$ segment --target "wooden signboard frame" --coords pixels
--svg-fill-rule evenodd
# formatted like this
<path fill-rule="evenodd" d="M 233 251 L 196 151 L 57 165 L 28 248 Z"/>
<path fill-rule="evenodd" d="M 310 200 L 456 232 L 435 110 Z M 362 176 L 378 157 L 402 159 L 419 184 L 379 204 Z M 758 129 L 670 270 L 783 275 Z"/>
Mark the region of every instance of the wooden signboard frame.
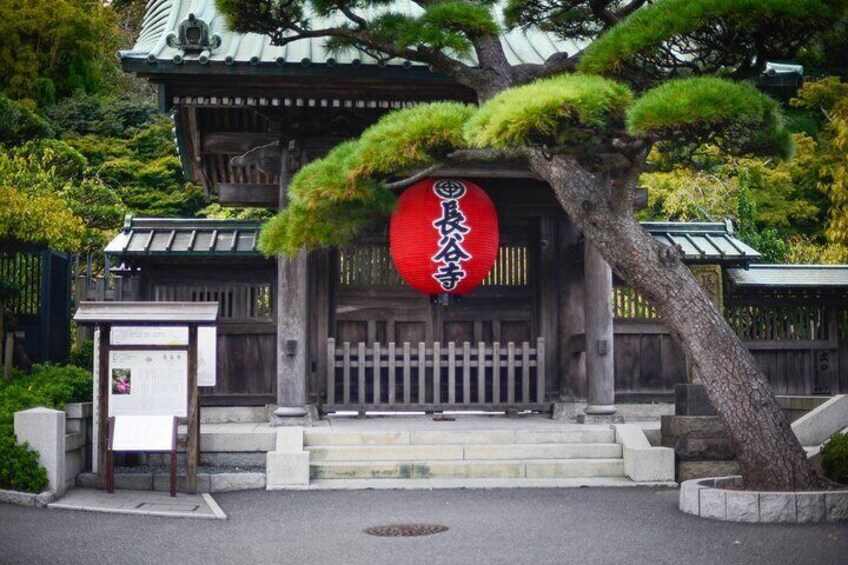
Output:
<path fill-rule="evenodd" d="M 218 315 L 218 302 L 82 302 L 74 318 L 77 323 L 83 325 L 95 325 L 99 330 L 99 369 L 96 381 L 98 393 L 98 414 L 97 423 L 98 453 L 101 488 L 112 488 L 109 460 L 109 377 L 110 354 L 114 351 L 187 351 L 187 408 L 185 421 L 187 429 L 186 446 L 186 493 L 197 493 L 197 471 L 200 460 L 200 404 L 198 382 L 198 326 L 215 326 Z M 156 326 L 175 327 L 188 327 L 188 343 L 181 345 L 146 345 L 142 344 L 118 345 L 111 343 L 111 329 L 115 326 L 146 327 Z"/>
<path fill-rule="evenodd" d="M 108 432 L 106 462 L 107 470 L 106 487 L 107 493 L 114 493 L 114 466 L 113 455 L 115 450 L 114 444 L 116 421 L 117 417 L 113 416 L 108 418 Z M 171 456 L 170 463 L 170 483 L 169 492 L 172 497 L 176 496 L 176 489 L 177 479 L 176 475 L 177 461 L 178 427 L 178 419 L 175 415 L 172 419 L 172 425 L 169 451 Z M 159 449 L 147 449 L 147 451 L 163 451 Z M 123 448 L 118 451 L 126 451 Z"/>

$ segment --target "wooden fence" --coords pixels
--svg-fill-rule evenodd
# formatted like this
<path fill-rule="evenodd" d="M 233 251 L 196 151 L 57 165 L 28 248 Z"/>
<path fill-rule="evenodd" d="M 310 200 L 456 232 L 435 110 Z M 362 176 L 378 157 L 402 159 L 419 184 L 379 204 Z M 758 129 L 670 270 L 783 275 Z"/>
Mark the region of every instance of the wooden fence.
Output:
<path fill-rule="evenodd" d="M 532 348 L 530 342 L 478 344 L 449 342 L 445 345 L 438 343 L 341 343 L 330 337 L 327 347 L 328 370 L 324 411 L 355 410 L 417 410 L 432 411 L 455 410 L 538 410 L 548 408 L 545 403 L 545 341 L 540 337 Z"/>

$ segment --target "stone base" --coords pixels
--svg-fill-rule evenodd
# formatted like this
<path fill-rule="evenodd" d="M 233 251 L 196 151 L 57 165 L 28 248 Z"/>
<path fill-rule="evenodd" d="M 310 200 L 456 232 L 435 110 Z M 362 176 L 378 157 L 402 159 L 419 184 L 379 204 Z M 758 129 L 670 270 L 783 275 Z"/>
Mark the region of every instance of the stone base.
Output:
<path fill-rule="evenodd" d="M 710 401 L 705 389 L 704 385 L 700 384 L 688 383 L 690 384 L 679 384 L 675 385 L 675 414 L 679 416 L 714 416 L 718 414 Z"/>
<path fill-rule="evenodd" d="M 676 464 L 676 478 L 678 482 L 683 482 L 688 480 L 720 476 L 737 475 L 741 472 L 738 462 L 734 460 L 732 461 L 683 461 Z"/>
<path fill-rule="evenodd" d="M 841 522 L 848 521 L 848 490 L 841 490 L 814 492 L 762 492 L 721 488 L 725 486 L 742 486 L 741 476 L 727 476 L 686 481 L 681 484 L 679 499 L 679 508 L 683 512 L 702 517 L 727 521 L 757 523 L 798 523 Z"/>
<path fill-rule="evenodd" d="M 281 406 L 275 409 L 272 414 L 270 419 L 270 423 L 272 427 L 289 426 L 312 427 L 319 419 L 317 409 L 314 405 L 306 405 L 308 406 L 288 407 Z"/>
<path fill-rule="evenodd" d="M 625 421 L 624 416 L 618 413 L 612 414 L 578 414 L 576 419 L 578 424 L 621 424 Z"/>

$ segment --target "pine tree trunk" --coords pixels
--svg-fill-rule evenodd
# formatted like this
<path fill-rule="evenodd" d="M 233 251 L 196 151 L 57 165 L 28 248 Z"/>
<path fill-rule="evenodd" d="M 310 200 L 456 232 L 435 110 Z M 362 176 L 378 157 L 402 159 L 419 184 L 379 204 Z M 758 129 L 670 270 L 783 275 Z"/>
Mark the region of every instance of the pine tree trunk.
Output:
<path fill-rule="evenodd" d="M 632 188 L 624 188 L 604 175 L 591 173 L 569 156 L 546 157 L 541 151 L 532 150 L 529 157 L 531 168 L 551 185 L 564 209 L 620 277 L 650 300 L 701 377 L 711 400 L 724 421 L 739 460 L 745 487 L 754 490 L 794 491 L 820 489 L 825 483 L 814 471 L 754 358 L 725 320 L 722 314 L 702 289 L 675 249 L 655 241 L 636 220 L 633 214 L 630 196 Z M 621 175 L 617 179 L 636 179 L 638 171 L 633 170 Z"/>

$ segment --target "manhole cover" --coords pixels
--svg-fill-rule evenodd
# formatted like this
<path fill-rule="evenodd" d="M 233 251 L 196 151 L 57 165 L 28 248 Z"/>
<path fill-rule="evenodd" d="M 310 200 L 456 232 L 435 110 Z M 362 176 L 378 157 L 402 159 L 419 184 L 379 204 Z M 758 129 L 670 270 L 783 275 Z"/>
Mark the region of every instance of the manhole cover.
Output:
<path fill-rule="evenodd" d="M 409 537 L 430 535 L 447 531 L 448 527 L 442 525 L 432 524 L 396 524 L 392 525 L 377 526 L 366 529 L 365 532 L 370 535 L 385 537 Z"/>

